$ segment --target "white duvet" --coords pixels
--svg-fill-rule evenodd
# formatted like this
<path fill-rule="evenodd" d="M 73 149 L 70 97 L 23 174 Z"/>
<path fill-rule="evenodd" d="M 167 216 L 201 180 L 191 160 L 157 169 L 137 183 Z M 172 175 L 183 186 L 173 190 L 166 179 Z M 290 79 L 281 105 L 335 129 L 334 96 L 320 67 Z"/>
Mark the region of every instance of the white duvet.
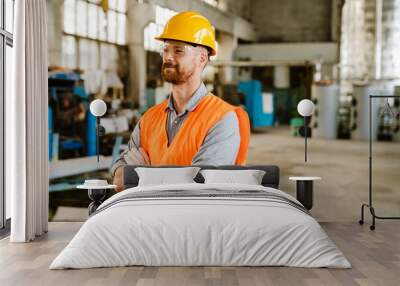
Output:
<path fill-rule="evenodd" d="M 193 184 L 154 186 L 141 186 L 126 190 L 111 197 L 99 207 L 99 212 L 87 220 L 72 240 L 50 265 L 50 269 L 106 267 L 135 265 L 156 266 L 278 266 L 351 268 L 350 264 L 313 217 L 288 204 L 254 198 L 237 198 L 233 197 L 219 198 L 208 197 L 162 198 L 131 200 L 115 202 L 135 192 L 179 190 L 194 190 L 203 191 L 208 188 L 214 188 L 220 190 L 259 190 L 283 196 L 297 203 L 294 198 L 278 190 L 261 186 L 232 184 Z"/>

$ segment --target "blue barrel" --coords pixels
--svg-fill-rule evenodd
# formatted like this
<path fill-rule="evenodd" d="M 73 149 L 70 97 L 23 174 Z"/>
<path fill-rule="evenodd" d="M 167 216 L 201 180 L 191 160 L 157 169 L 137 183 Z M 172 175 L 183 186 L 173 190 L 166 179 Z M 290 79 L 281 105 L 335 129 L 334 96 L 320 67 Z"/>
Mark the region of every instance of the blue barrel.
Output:
<path fill-rule="evenodd" d="M 247 112 L 248 112 L 252 127 L 253 128 L 271 126 L 274 124 L 274 97 L 272 93 L 262 93 L 262 87 L 261 82 L 256 80 L 252 80 L 250 81 L 245 81 L 239 82 L 237 89 L 241 92 L 245 94 L 245 103 Z"/>

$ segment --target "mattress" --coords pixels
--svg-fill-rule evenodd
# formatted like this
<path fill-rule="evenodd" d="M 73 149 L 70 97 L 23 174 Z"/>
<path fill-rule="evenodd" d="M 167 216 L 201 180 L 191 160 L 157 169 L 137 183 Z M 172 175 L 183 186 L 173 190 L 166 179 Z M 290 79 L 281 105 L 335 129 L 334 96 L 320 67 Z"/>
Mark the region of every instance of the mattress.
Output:
<path fill-rule="evenodd" d="M 192 183 L 187 184 L 140 186 L 128 189 L 109 198 L 91 215 L 71 241 L 52 262 L 49 269 L 110 267 L 141 265 L 148 266 L 277 266 L 351 268 L 350 263 L 327 235 L 318 223 L 298 201 L 289 195 L 277 189 L 255 185 L 229 184 L 206 184 Z"/>

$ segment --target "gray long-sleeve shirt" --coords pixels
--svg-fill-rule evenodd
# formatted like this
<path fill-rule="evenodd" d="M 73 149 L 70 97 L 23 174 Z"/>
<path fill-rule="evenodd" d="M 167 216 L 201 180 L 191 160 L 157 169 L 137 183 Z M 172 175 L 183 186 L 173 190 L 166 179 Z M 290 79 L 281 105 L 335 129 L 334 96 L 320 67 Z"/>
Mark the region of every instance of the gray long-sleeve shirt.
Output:
<path fill-rule="evenodd" d="M 230 165 L 235 163 L 240 143 L 240 136 L 238 119 L 235 111 L 230 111 L 218 122 L 209 130 L 201 147 L 192 160 L 192 165 Z M 202 98 L 208 94 L 208 92 L 203 82 L 190 99 L 182 113 L 178 115 L 174 107 L 172 95 L 169 96 L 167 110 L 167 124 L 168 144 L 170 144 L 174 138 L 182 124 L 192 110 L 195 108 Z M 111 168 L 112 176 L 118 167 L 128 164 L 126 159 L 126 155 L 131 149 L 140 147 L 140 127 L 138 122 L 135 127 L 130 138 L 128 145 L 128 149 L 123 152 Z"/>

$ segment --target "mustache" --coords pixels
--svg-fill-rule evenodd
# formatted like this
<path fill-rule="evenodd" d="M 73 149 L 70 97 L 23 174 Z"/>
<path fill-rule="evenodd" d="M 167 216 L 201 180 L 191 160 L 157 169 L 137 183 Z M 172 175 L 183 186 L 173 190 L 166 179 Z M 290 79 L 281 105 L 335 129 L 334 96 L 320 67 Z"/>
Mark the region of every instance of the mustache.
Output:
<path fill-rule="evenodd" d="M 165 68 L 177 68 L 180 66 L 177 64 L 167 63 L 163 63 L 162 66 L 163 70 Z"/>

